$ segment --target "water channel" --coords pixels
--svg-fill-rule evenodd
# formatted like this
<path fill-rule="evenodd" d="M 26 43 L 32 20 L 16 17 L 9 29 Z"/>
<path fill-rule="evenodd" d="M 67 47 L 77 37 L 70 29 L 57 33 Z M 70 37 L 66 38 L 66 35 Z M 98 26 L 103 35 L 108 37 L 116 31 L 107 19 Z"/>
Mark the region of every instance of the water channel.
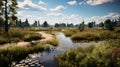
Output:
<path fill-rule="evenodd" d="M 56 37 L 58 41 L 58 46 L 56 47 L 52 47 L 54 46 L 50 47 L 50 51 L 48 52 L 45 51 L 41 53 L 30 55 L 31 57 L 31 59 L 29 59 L 31 63 L 32 66 L 29 65 L 28 67 L 43 67 L 41 66 L 46 67 L 57 67 L 57 63 L 55 59 L 55 55 L 57 55 L 64 52 L 69 49 L 71 48 L 74 49 L 80 47 L 84 48 L 89 45 L 95 44 L 96 42 L 92 42 L 88 43 L 90 42 L 86 43 L 73 43 L 71 39 L 70 38 L 65 36 L 63 33 L 59 32 L 60 33 L 56 33 Z M 98 45 L 99 44 L 103 42 L 101 42 L 97 42 Z M 29 63 L 25 63 L 24 61 L 24 65 L 26 64 L 30 64 Z M 22 62 L 21 63 L 22 65 Z M 34 62 L 36 63 L 33 63 Z"/>

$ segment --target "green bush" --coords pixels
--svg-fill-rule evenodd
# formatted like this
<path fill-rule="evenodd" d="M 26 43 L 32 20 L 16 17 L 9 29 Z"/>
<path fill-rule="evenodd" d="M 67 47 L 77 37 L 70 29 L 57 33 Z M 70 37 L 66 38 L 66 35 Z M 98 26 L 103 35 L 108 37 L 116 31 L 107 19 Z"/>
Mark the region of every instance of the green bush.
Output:
<path fill-rule="evenodd" d="M 28 29 L 18 29 L 20 28 L 16 29 L 17 28 L 13 29 L 9 29 L 11 30 L 7 33 L 0 33 L 0 44 L 9 43 L 16 43 L 22 41 L 29 41 L 42 39 L 41 34 L 37 33 L 34 31 L 32 31 Z"/>
<path fill-rule="evenodd" d="M 0 49 L 0 67 L 11 67 L 11 63 L 14 61 L 19 61 L 27 57 L 28 55 L 29 54 L 30 54 L 42 51 L 44 50 L 44 48 L 42 44 L 38 44 L 33 46 L 27 47 L 28 46 L 23 47 L 13 46 L 11 46 L 5 49 Z"/>
<path fill-rule="evenodd" d="M 115 29 L 116 34 L 117 33 L 120 33 L 120 28 L 119 27 Z"/>
<path fill-rule="evenodd" d="M 100 45 L 94 46 L 87 46 L 89 47 L 82 49 L 84 48 L 73 49 L 75 50 L 69 50 L 64 53 L 57 56 L 56 55 L 56 59 L 58 63 L 58 67 L 120 67 L 120 40 L 112 41 L 110 39 L 110 41 Z"/>
<path fill-rule="evenodd" d="M 47 44 L 52 44 L 50 45 L 57 46 L 58 45 L 58 41 L 55 39 L 47 41 Z"/>
<path fill-rule="evenodd" d="M 7 39 L 1 36 L 0 37 L 0 44 L 3 44 L 8 43 Z"/>
<path fill-rule="evenodd" d="M 34 34 L 28 35 L 24 37 L 24 41 L 29 41 L 42 39 L 42 36 L 39 34 L 38 33 Z"/>
<path fill-rule="evenodd" d="M 99 32 L 100 39 L 104 39 L 102 40 L 109 39 L 117 39 L 116 33 L 115 33 L 108 31 L 104 31 L 100 33 Z"/>
<path fill-rule="evenodd" d="M 99 37 L 98 34 L 90 33 L 84 33 L 80 32 L 82 33 L 77 33 L 71 36 L 72 40 L 75 41 L 96 41 L 101 39 Z"/>
<path fill-rule="evenodd" d="M 69 37 L 76 33 L 76 30 L 68 29 L 63 29 L 63 31 L 65 35 L 65 36 Z"/>

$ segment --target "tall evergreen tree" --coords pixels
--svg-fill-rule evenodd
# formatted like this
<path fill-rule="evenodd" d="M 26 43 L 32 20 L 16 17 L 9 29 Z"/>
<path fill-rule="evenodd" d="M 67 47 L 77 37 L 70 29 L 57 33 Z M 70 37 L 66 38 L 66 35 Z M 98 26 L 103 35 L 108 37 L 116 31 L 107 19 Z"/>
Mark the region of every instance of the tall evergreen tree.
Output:
<path fill-rule="evenodd" d="M 93 28 L 93 23 L 91 22 L 89 22 L 88 25 L 89 28 Z"/>
<path fill-rule="evenodd" d="M 30 27 L 30 25 L 27 18 L 26 17 L 26 21 L 24 23 L 24 27 Z"/>
<path fill-rule="evenodd" d="M 108 20 L 105 20 L 104 25 L 105 28 L 109 30 L 114 30 L 113 26 L 114 28 L 113 23 L 110 19 L 106 19 Z"/>
<path fill-rule="evenodd" d="M 42 25 L 44 27 L 49 27 L 49 25 L 46 20 Z"/>
<path fill-rule="evenodd" d="M 32 26 L 33 27 L 38 27 L 38 23 L 35 19 L 35 21 Z"/>
<path fill-rule="evenodd" d="M 8 23 L 8 19 L 10 22 L 15 22 L 15 21 L 18 18 L 14 15 L 17 14 L 16 9 L 17 8 L 17 0 L 0 0 L 0 17 L 4 17 L 5 20 L 5 32 L 8 32 L 9 31 L 9 23 Z M 4 17 L 5 16 L 5 17 Z"/>
<path fill-rule="evenodd" d="M 104 28 L 104 23 L 102 21 L 100 24 L 99 22 L 99 27 Z"/>
<path fill-rule="evenodd" d="M 59 27 L 61 26 L 57 23 L 55 23 L 54 27 Z"/>
<path fill-rule="evenodd" d="M 117 27 L 120 27 L 120 18 L 119 16 L 117 23 Z"/>

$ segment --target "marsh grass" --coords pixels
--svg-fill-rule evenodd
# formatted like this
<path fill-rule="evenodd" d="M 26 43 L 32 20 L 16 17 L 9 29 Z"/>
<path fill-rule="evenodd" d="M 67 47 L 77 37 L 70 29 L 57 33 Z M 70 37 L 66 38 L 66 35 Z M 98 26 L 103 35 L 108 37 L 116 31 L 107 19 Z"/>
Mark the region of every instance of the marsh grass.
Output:
<path fill-rule="evenodd" d="M 21 47 L 13 45 L 14 46 L 9 46 L 8 48 L 4 49 L 0 49 L 0 67 L 10 67 L 13 61 L 17 61 L 17 62 L 27 57 L 29 53 L 30 54 L 31 54 L 45 50 L 44 49 L 44 45 L 39 43 L 39 44 L 32 46 L 27 47 L 29 46 L 27 46 Z"/>
<path fill-rule="evenodd" d="M 78 32 L 79 32 L 78 29 L 71 28 L 69 29 L 62 29 L 62 32 L 68 37 L 70 37 L 74 34 Z"/>
<path fill-rule="evenodd" d="M 45 43 L 55 46 L 59 45 L 58 44 L 58 42 L 56 38 L 51 40 L 50 40 Z"/>
<path fill-rule="evenodd" d="M 28 29 L 19 29 L 15 28 L 17 29 L 9 29 L 11 30 L 7 33 L 5 33 L 1 32 L 0 35 L 0 44 L 9 43 L 16 43 L 22 41 L 29 41 L 42 39 L 42 38 L 41 34 L 34 32 L 36 31 L 31 31 Z"/>
<path fill-rule="evenodd" d="M 113 39 L 111 42 L 111 40 L 107 42 L 100 45 L 94 46 L 88 46 L 87 48 L 83 49 L 84 48 L 80 48 L 73 50 L 68 50 L 64 53 L 60 55 L 56 56 L 56 59 L 58 63 L 58 67 L 120 67 L 120 40 L 113 41 Z"/>
<path fill-rule="evenodd" d="M 63 31 L 65 35 L 71 37 L 71 39 L 75 42 L 88 41 L 97 41 L 102 40 L 115 39 L 120 39 L 120 33 L 118 33 L 119 31 L 119 29 L 115 30 L 116 31 L 111 31 L 100 29 L 84 29 L 83 31 L 79 31 L 79 29 L 64 29 L 64 31 Z"/>

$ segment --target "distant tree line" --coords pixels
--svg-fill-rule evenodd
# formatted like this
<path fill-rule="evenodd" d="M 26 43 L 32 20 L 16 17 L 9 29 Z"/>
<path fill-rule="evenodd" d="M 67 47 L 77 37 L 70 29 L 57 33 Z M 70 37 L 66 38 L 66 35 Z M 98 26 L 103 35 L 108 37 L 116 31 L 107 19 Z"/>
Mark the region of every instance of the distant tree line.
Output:
<path fill-rule="evenodd" d="M 30 23 L 26 17 L 26 19 L 23 23 L 20 18 L 20 20 L 13 21 L 16 23 L 12 24 L 9 24 L 13 27 L 24 28 L 37 27 L 50 27 L 63 28 L 71 28 L 72 27 L 79 28 L 81 32 L 82 30 L 83 32 L 84 28 L 99 28 L 111 30 L 114 30 L 114 28 L 119 27 L 120 27 L 120 18 L 116 20 L 114 20 L 108 19 L 103 22 L 102 22 L 98 24 L 97 25 L 95 21 L 91 22 L 87 22 L 89 23 L 87 24 L 86 25 L 84 21 L 79 24 L 74 25 L 73 23 L 55 23 L 54 25 L 50 25 L 47 21 L 44 21 L 41 25 L 38 19 L 38 21 L 35 20 L 33 24 L 28 24 Z M 4 27 L 4 23 L 0 23 L 0 27 Z M 0 18 L 0 21 L 4 22 L 4 20 Z"/>
<path fill-rule="evenodd" d="M 117 19 L 114 20 L 108 19 L 103 22 L 102 22 L 98 24 L 97 25 L 95 21 L 91 22 L 87 22 L 89 23 L 86 25 L 84 24 L 84 20 L 79 26 L 79 28 L 81 31 L 84 30 L 84 27 L 93 28 L 100 28 L 109 30 L 113 30 L 118 27 L 120 27 L 120 17 L 119 19 L 115 20 Z"/>
<path fill-rule="evenodd" d="M 104 29 L 113 30 L 117 27 L 120 27 L 120 18 L 116 20 L 112 20 L 108 19 L 103 22 L 102 21 L 99 25 L 99 27 Z"/>

